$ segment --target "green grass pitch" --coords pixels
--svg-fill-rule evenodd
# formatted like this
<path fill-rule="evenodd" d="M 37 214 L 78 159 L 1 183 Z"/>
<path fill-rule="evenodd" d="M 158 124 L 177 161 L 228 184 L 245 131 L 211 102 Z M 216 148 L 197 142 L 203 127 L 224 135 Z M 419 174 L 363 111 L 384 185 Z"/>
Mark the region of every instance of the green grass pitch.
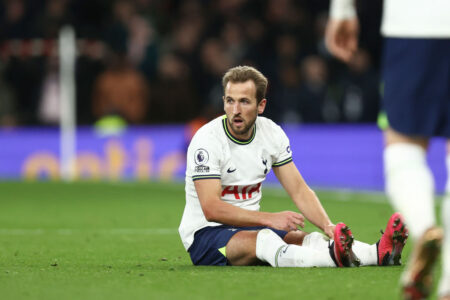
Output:
<path fill-rule="evenodd" d="M 366 267 L 346 269 L 326 268 L 217 267 L 193 267 L 178 237 L 177 229 L 184 207 L 184 186 L 180 184 L 158 183 L 35 183 L 5 182 L 0 184 L 0 299 L 282 299 L 399 299 L 398 279 L 404 267 Z M 334 222 L 344 221 L 351 227 L 356 239 L 374 244 L 380 237 L 379 230 L 384 228 L 392 210 L 383 194 L 318 191 L 319 197 Z M 271 211 L 294 209 L 293 204 L 281 189 L 267 188 L 263 190 L 262 210 Z M 403 259 L 407 259 L 411 250 L 409 242 L 405 249 Z M 309 223 L 305 230 L 315 230 Z"/>

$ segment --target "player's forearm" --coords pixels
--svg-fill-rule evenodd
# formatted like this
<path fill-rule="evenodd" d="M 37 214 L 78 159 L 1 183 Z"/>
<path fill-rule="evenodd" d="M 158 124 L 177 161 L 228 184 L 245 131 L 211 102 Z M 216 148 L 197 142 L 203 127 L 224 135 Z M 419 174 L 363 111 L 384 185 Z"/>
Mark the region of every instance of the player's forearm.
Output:
<path fill-rule="evenodd" d="M 320 229 L 324 230 L 326 226 L 332 224 L 332 223 L 327 214 L 320 201 L 313 190 L 307 187 L 297 193 L 293 199 L 297 207 L 301 212 L 307 220 Z"/>
<path fill-rule="evenodd" d="M 356 17 L 356 12 L 354 4 L 354 0 L 332 0 L 330 6 L 330 17 L 337 20 L 350 19 Z"/>
<path fill-rule="evenodd" d="M 228 225 L 235 226 L 269 226 L 268 221 L 268 217 L 266 212 L 252 211 L 241 208 L 219 200 L 213 203 L 202 208 L 206 219 L 211 222 L 215 222 Z"/>

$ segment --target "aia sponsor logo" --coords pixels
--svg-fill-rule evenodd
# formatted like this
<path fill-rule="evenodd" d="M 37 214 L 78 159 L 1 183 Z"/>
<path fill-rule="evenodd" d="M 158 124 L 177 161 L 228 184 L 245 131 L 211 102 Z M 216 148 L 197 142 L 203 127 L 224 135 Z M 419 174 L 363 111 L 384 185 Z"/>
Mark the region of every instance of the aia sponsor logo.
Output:
<path fill-rule="evenodd" d="M 225 186 L 222 191 L 221 196 L 223 197 L 228 194 L 230 194 L 234 195 L 235 199 L 238 200 L 244 200 L 252 198 L 253 194 L 256 193 L 260 193 L 261 183 L 259 183 L 255 185 L 241 186 L 234 185 L 232 186 Z"/>

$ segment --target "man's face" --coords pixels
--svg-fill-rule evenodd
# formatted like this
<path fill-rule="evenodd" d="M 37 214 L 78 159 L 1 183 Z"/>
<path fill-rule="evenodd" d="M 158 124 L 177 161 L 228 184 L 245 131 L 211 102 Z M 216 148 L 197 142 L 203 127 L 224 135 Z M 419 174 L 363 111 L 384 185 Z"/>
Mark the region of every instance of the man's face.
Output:
<path fill-rule="evenodd" d="M 256 94 L 256 88 L 254 83 L 251 79 L 245 82 L 228 82 L 225 88 L 224 103 L 224 109 L 227 116 L 229 129 L 234 136 L 241 139 L 249 139 L 252 133 L 252 128 L 256 120 L 258 114 L 261 114 L 264 110 L 266 103 L 266 99 L 261 100 L 259 104 L 257 103 Z"/>

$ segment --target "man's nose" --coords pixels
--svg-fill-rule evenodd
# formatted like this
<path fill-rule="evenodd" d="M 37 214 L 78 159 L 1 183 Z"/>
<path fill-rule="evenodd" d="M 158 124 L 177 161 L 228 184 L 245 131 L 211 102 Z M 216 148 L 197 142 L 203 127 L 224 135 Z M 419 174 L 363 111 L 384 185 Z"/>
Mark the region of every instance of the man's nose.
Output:
<path fill-rule="evenodd" d="M 240 107 L 238 103 L 234 103 L 233 108 L 233 114 L 237 114 L 240 113 Z"/>

